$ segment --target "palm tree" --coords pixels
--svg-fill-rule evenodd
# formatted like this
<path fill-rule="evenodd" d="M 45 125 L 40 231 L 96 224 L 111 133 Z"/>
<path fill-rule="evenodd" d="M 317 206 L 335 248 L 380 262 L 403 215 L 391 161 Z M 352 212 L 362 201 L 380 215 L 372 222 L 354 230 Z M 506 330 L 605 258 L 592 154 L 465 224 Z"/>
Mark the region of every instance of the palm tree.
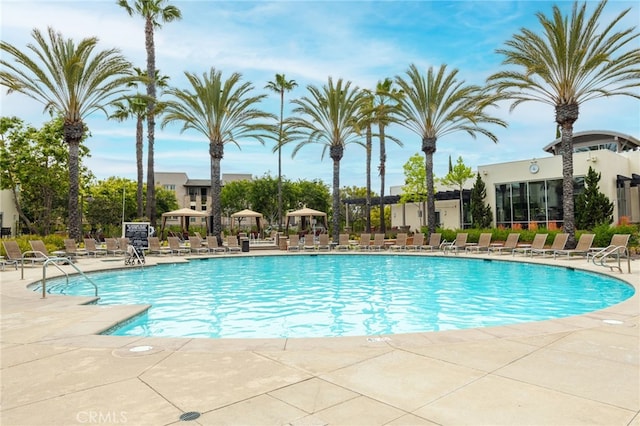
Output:
<path fill-rule="evenodd" d="M 344 82 L 339 78 L 335 84 L 330 76 L 328 84 L 320 88 L 311 85 L 307 86 L 310 95 L 292 101 L 296 106 L 293 111 L 302 117 L 291 117 L 288 121 L 288 125 L 291 129 L 291 141 L 298 142 L 292 153 L 293 158 L 303 146 L 316 143 L 323 145 L 322 158 L 326 154 L 327 148 L 333 163 L 332 212 L 332 233 L 334 242 L 338 242 L 340 219 L 340 195 L 339 190 L 340 162 L 343 156 L 346 145 L 352 143 L 363 144 L 359 139 L 358 128 L 359 116 L 366 98 L 357 87 L 351 88 L 351 82 Z"/>
<path fill-rule="evenodd" d="M 623 11 L 604 27 L 598 26 L 606 1 L 599 3 L 590 17 L 586 16 L 586 1 L 581 7 L 575 2 L 570 17 L 563 16 L 558 6 L 553 6 L 553 16 L 549 18 L 540 12 L 536 15 L 543 29 L 542 36 L 524 28 L 506 43 L 506 48 L 496 50 L 505 57 L 503 65 L 513 65 L 521 70 L 501 71 L 489 77 L 488 81 L 506 97 L 513 100 L 511 110 L 523 102 L 532 101 L 543 103 L 555 107 L 555 120 L 561 132 L 562 169 L 563 179 L 563 230 L 570 235 L 567 245 L 575 248 L 575 224 L 573 188 L 573 125 L 578 120 L 580 104 L 592 99 L 617 95 L 624 95 L 640 98 L 636 89 L 640 84 L 640 49 L 631 47 L 628 51 L 623 49 L 639 36 L 632 27 L 615 33 L 614 28 L 630 9 Z"/>
<path fill-rule="evenodd" d="M 496 97 L 490 94 L 487 90 L 474 85 L 465 85 L 465 81 L 458 81 L 456 77 L 458 73 L 457 68 L 447 73 L 447 66 L 443 64 L 437 72 L 431 66 L 428 70 L 426 77 L 419 72 L 416 66 L 412 64 L 406 73 L 406 79 L 399 76 L 395 80 L 403 92 L 403 96 L 398 98 L 400 106 L 399 115 L 401 119 L 400 124 L 420 136 L 422 144 L 421 149 L 425 155 L 425 168 L 426 172 L 428 228 L 430 234 L 436 232 L 434 183 L 433 172 L 433 155 L 436 151 L 436 142 L 441 137 L 455 132 L 464 131 L 474 138 L 478 132 L 496 143 L 498 138 L 482 125 L 487 124 L 495 124 L 506 127 L 506 123 L 485 113 L 487 107 L 495 105 Z"/>
<path fill-rule="evenodd" d="M 127 96 L 122 100 L 112 103 L 116 110 L 108 117 L 121 122 L 131 119 L 136 119 L 136 155 L 137 177 L 137 192 L 136 196 L 137 206 L 137 217 L 140 218 L 144 215 L 143 209 L 144 205 L 143 198 L 144 175 L 143 170 L 143 124 L 147 109 L 147 97 L 139 92 L 131 96 Z M 167 88 L 169 76 L 159 76 L 156 70 L 156 81 L 158 87 Z M 146 80 L 146 72 L 135 66 L 134 70 L 141 82 Z M 133 82 L 129 85 L 136 88 L 139 82 Z M 156 105 L 156 112 L 160 109 L 161 105 Z"/>
<path fill-rule="evenodd" d="M 403 94 L 393 87 L 393 82 L 389 77 L 384 80 L 378 82 L 374 95 L 374 99 L 372 107 L 373 117 L 373 122 L 378 124 L 378 134 L 380 145 L 379 171 L 381 188 L 380 193 L 380 232 L 386 233 L 384 211 L 385 178 L 386 166 L 386 139 L 387 137 L 401 146 L 403 146 L 402 142 L 393 136 L 385 135 L 385 130 L 388 125 L 392 123 L 398 122 L 398 111 L 399 107 L 397 100 Z M 390 100 L 395 103 L 389 103 Z"/>
<path fill-rule="evenodd" d="M 147 121 L 148 143 L 147 196 L 146 216 L 150 219 L 151 225 L 155 227 L 156 221 L 154 154 L 156 99 L 156 75 L 154 29 L 161 28 L 162 23 L 181 19 L 181 11 L 175 6 L 165 4 L 169 0 L 133 0 L 131 5 L 128 0 L 118 0 L 118 5 L 124 8 L 130 16 L 137 14 L 145 19 L 145 43 L 147 58 L 147 66 L 146 73 L 148 77 L 147 84 Z"/>
<path fill-rule="evenodd" d="M 259 120 L 275 120 L 277 116 L 254 108 L 266 95 L 255 96 L 250 93 L 254 88 L 250 82 L 242 82 L 240 73 L 233 73 L 227 80 L 223 80 L 221 72 L 211 68 L 208 73 L 204 72 L 201 78 L 194 74 L 185 71 L 185 75 L 191 86 L 189 91 L 170 87 L 165 93 L 169 98 L 164 103 L 162 127 L 174 122 L 182 123 L 182 132 L 189 129 L 199 132 L 208 139 L 211 162 L 211 178 L 212 210 L 213 219 L 212 230 L 213 235 L 220 237 L 222 229 L 222 214 L 220 198 L 221 188 L 221 162 L 226 144 L 232 143 L 240 148 L 239 141 L 248 137 L 256 139 L 262 143 L 274 130 L 272 125 L 264 124 Z"/>
<path fill-rule="evenodd" d="M 48 112 L 60 114 L 64 120 L 64 138 L 69 150 L 69 237 L 78 240 L 82 237 L 79 204 L 79 152 L 80 144 L 86 134 L 85 117 L 98 110 L 104 110 L 113 97 L 127 90 L 127 84 L 134 80 L 131 76 L 131 65 L 120 53 L 118 49 L 95 51 L 99 40 L 94 37 L 82 39 L 77 45 L 72 39 L 66 39 L 49 27 L 48 32 L 48 41 L 37 28 L 31 32 L 36 44 L 28 44 L 27 48 L 34 54 L 33 58 L 9 43 L 0 40 L 0 50 L 5 54 L 0 61 L 0 84 L 8 88 L 9 93 L 19 92 L 30 97 L 43 104 Z"/>
<path fill-rule="evenodd" d="M 292 90 L 298 85 L 294 80 L 287 80 L 284 74 L 276 74 L 275 81 L 269 81 L 265 88 L 274 91 L 280 95 L 280 113 L 277 145 L 278 157 L 278 230 L 282 231 L 282 166 L 281 149 L 284 138 L 283 130 L 284 94 Z"/>

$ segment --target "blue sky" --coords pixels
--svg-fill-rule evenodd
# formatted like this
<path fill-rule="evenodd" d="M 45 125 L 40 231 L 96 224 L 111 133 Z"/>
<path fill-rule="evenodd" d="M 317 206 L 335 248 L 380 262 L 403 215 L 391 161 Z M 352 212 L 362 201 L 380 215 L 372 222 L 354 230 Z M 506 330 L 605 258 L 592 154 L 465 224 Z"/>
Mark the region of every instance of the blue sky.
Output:
<path fill-rule="evenodd" d="M 288 100 L 306 95 L 308 85 L 322 86 L 330 77 L 344 79 L 361 88 L 372 88 L 385 77 L 403 76 L 410 64 L 416 64 L 421 71 L 444 63 L 459 70 L 459 77 L 469 83 L 482 84 L 487 76 L 499 69 L 502 58 L 494 52 L 523 27 L 538 31 L 537 12 L 549 14 L 554 2 L 540 1 L 258 1 L 193 1 L 172 1 L 182 12 L 183 20 L 166 24 L 156 32 L 156 64 L 161 73 L 170 76 L 172 85 L 186 89 L 184 71 L 201 74 L 213 66 L 227 76 L 238 71 L 255 86 L 257 93 L 269 93 L 263 88 L 279 72 L 300 85 L 287 95 Z M 44 32 L 48 26 L 77 41 L 84 37 L 97 36 L 103 49 L 117 47 L 136 67 L 145 68 L 143 20 L 139 17 L 131 17 L 112 0 L 22 1 L 1 1 L 2 40 L 23 48 L 32 41 L 31 32 L 34 27 Z M 541 149 L 555 138 L 554 109 L 545 105 L 526 102 L 511 113 L 506 103 L 494 113 L 509 123 L 508 129 L 491 127 L 500 140 L 496 145 L 480 135 L 476 140 L 461 132 L 438 139 L 433 168 L 438 178 L 446 175 L 449 156 L 455 161 L 459 155 L 473 169 L 481 165 L 547 156 Z M 87 120 L 92 136 L 86 141 L 92 156 L 84 162 L 100 180 L 115 175 L 135 180 L 135 123 L 108 121 L 102 113 L 94 113 Z M 156 128 L 155 170 L 166 172 L 186 172 L 191 178 L 206 179 L 210 177 L 208 141 L 193 130 L 180 134 L 178 127 Z M 587 102 L 582 107 L 574 131 L 613 130 L 640 138 L 640 101 L 631 98 L 615 97 Z M 227 144 L 222 165 L 222 173 L 277 174 L 277 155 L 272 153 L 272 147 L 249 140 L 241 142 L 241 149 Z M 283 175 L 291 180 L 320 178 L 330 185 L 333 164 L 327 156 L 320 162 L 321 146 L 308 145 L 291 159 L 292 146 L 283 148 Z M 401 139 L 404 147 L 387 142 L 387 186 L 402 185 L 404 178 L 402 167 L 409 157 L 420 151 L 420 137 L 394 125 L 387 132 Z M 2 116 L 17 116 L 36 127 L 48 119 L 41 105 L 20 94 L 7 95 L 3 87 L 0 99 Z M 341 164 L 341 186 L 365 186 L 365 149 L 349 144 Z M 618 29 L 640 26 L 640 8 L 635 1 L 610 1 L 604 11 L 607 22 L 626 8 L 632 8 Z M 279 110 L 279 97 L 270 93 L 262 108 L 277 114 Z M 378 147 L 374 140 L 373 168 L 373 188 L 379 193 L 379 179 L 377 175 Z M 571 10 L 572 1 L 556 1 L 567 14 Z"/>

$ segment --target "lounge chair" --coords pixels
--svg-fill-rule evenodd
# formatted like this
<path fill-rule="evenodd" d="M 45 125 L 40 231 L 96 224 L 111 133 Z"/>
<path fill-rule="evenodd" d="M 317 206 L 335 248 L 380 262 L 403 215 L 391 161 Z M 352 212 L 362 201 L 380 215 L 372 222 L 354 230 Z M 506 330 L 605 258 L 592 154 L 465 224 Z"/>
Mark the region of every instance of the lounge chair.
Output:
<path fill-rule="evenodd" d="M 92 256 L 97 257 L 99 255 L 106 255 L 107 253 L 106 249 L 102 248 L 98 248 L 96 245 L 96 241 L 92 238 L 86 238 L 82 241 L 84 241 L 85 249 L 89 255 L 94 255 Z"/>
<path fill-rule="evenodd" d="M 190 248 L 188 248 L 180 246 L 180 239 L 177 237 L 168 237 L 167 239 L 169 247 L 171 250 L 172 254 L 175 254 L 182 255 L 190 253 Z"/>
<path fill-rule="evenodd" d="M 578 255 L 586 257 L 590 250 L 594 240 L 596 234 L 582 234 L 579 239 L 575 248 L 573 249 L 562 249 L 554 250 L 553 255 L 554 259 L 559 255 L 566 255 L 568 259 L 573 255 Z"/>
<path fill-rule="evenodd" d="M 199 254 L 208 253 L 209 251 L 208 247 L 203 246 L 202 241 L 201 239 L 196 236 L 190 236 L 189 239 L 190 251 L 193 253 Z"/>
<path fill-rule="evenodd" d="M 531 250 L 531 256 L 538 254 L 542 256 L 546 256 L 546 254 L 551 253 L 551 254 L 556 250 L 561 250 L 565 248 L 569 235 L 568 233 L 558 233 L 554 238 L 554 240 L 550 248 L 534 249 Z"/>
<path fill-rule="evenodd" d="M 335 249 L 338 250 L 348 250 L 352 247 L 351 246 L 349 242 L 349 234 L 339 234 L 339 238 L 338 245 L 336 245 Z"/>
<path fill-rule="evenodd" d="M 454 251 L 457 256 L 459 250 L 465 249 L 467 245 L 468 233 L 458 233 L 455 240 L 452 243 L 443 245 L 442 249 L 445 254 L 449 251 Z"/>
<path fill-rule="evenodd" d="M 428 250 L 432 251 L 435 249 L 440 249 L 443 244 L 444 244 L 442 241 L 442 237 L 441 233 L 432 233 L 430 235 L 428 244 L 424 245 L 420 247 L 420 250 Z"/>
<path fill-rule="evenodd" d="M 214 236 L 208 236 L 206 240 L 207 246 L 210 253 L 223 253 L 227 251 L 226 247 L 218 245 L 218 237 Z"/>
<path fill-rule="evenodd" d="M 369 233 L 362 233 L 361 235 L 358 243 L 354 248 L 358 250 L 368 250 L 370 246 L 371 242 L 371 234 Z"/>
<path fill-rule="evenodd" d="M 239 253 L 241 252 L 241 248 L 238 241 L 238 237 L 233 235 L 231 235 L 227 237 L 227 250 L 231 253 Z"/>
<path fill-rule="evenodd" d="M 420 232 L 415 234 L 414 233 L 413 239 L 411 244 L 407 244 L 405 248 L 406 250 L 417 251 L 415 250 L 420 250 L 424 244 L 424 236 L 425 235 Z"/>
<path fill-rule="evenodd" d="M 24 260 L 30 260 L 32 264 L 35 262 L 35 258 L 24 258 L 21 250 L 17 242 L 17 241 L 12 240 L 2 242 L 5 251 L 5 255 L 2 264 L 2 270 L 4 270 L 4 266 L 14 264 L 16 271 L 18 268 L 18 264 L 22 265 Z"/>
<path fill-rule="evenodd" d="M 116 239 L 114 238 L 105 238 L 105 241 L 107 254 L 111 254 L 115 256 L 119 255 L 123 255 L 125 254 L 125 250 L 124 250 L 119 247 L 118 248 L 118 243 Z"/>
<path fill-rule="evenodd" d="M 543 249 L 547 239 L 548 235 L 547 233 L 543 234 L 536 234 L 531 244 L 532 245 L 524 245 L 518 246 L 512 250 L 513 257 L 517 253 L 522 253 L 525 257 L 527 254 L 531 254 L 531 250 L 539 250 Z"/>
<path fill-rule="evenodd" d="M 64 239 L 65 253 L 68 257 L 74 257 L 87 256 L 88 254 L 87 250 L 85 249 L 81 249 L 77 248 L 75 241 L 76 240 L 70 239 Z"/>
<path fill-rule="evenodd" d="M 320 234 L 318 238 L 319 238 L 317 246 L 317 250 L 327 250 L 327 251 L 331 250 L 331 243 L 329 239 L 329 234 L 323 233 L 324 234 Z"/>
<path fill-rule="evenodd" d="M 297 234 L 293 234 L 289 236 L 287 250 L 290 251 L 299 251 L 300 249 L 300 244 L 299 237 Z"/>
<path fill-rule="evenodd" d="M 493 252 L 497 252 L 497 254 L 503 254 L 504 252 L 508 252 L 512 253 L 517 246 L 520 237 L 520 233 L 510 233 L 507 237 L 505 243 L 501 246 L 493 246 L 489 247 L 489 255 Z"/>
<path fill-rule="evenodd" d="M 129 240 L 130 239 L 126 237 L 122 237 L 117 239 L 118 245 L 119 248 L 125 252 L 128 250 L 128 247 L 130 243 Z"/>
<path fill-rule="evenodd" d="M 405 250 L 407 247 L 407 240 L 408 236 L 407 233 L 398 233 L 396 237 L 396 242 L 388 247 L 392 250 Z"/>
<path fill-rule="evenodd" d="M 316 249 L 315 239 L 313 234 L 306 234 L 304 237 L 303 250 L 310 250 L 315 251 Z"/>
<path fill-rule="evenodd" d="M 156 254 L 160 255 L 167 254 L 172 254 L 172 250 L 168 247 L 162 247 L 158 238 L 159 237 L 149 237 L 148 240 L 148 254 Z"/>
<path fill-rule="evenodd" d="M 611 239 L 610 244 L 606 247 L 599 249 L 591 248 L 589 253 L 587 255 L 587 262 L 591 258 L 595 264 L 599 264 L 603 266 L 607 266 L 604 263 L 608 257 L 619 260 L 621 256 L 628 256 L 627 245 L 631 234 L 614 234 Z"/>
<path fill-rule="evenodd" d="M 385 234 L 381 233 L 377 233 L 375 234 L 374 235 L 374 239 L 372 243 L 370 244 L 368 250 L 372 251 L 376 250 L 379 251 L 384 249 L 384 240 Z"/>
<path fill-rule="evenodd" d="M 465 252 L 472 252 L 479 253 L 482 251 L 488 251 L 491 243 L 492 235 L 491 233 L 481 233 L 479 237 L 478 243 L 475 245 L 467 245 L 465 248 Z"/>

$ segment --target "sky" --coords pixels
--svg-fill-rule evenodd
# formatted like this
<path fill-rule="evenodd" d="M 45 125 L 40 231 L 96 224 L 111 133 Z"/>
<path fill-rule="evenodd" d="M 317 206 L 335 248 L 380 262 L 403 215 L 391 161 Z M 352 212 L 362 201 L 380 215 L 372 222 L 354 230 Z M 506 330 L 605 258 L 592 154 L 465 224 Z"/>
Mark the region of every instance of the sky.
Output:
<path fill-rule="evenodd" d="M 164 24 L 155 34 L 156 66 L 162 75 L 170 76 L 170 85 L 187 90 L 185 71 L 202 75 L 213 67 L 222 72 L 224 78 L 237 71 L 255 87 L 255 94 L 268 94 L 260 108 L 279 115 L 280 96 L 264 88 L 280 72 L 299 85 L 286 95 L 285 116 L 290 114 L 290 100 L 308 95 L 308 86 L 325 86 L 329 77 L 351 81 L 355 87 L 371 89 L 383 78 L 403 77 L 412 63 L 426 74 L 427 68 L 443 65 L 459 70 L 459 78 L 469 84 L 483 84 L 487 76 L 502 69 L 503 57 L 495 52 L 523 28 L 541 32 L 536 13 L 550 14 L 554 2 L 538 1 L 267 1 L 174 1 L 170 1 L 182 11 L 182 20 Z M 18 1 L 0 0 L 1 39 L 25 51 L 34 27 L 45 33 L 48 26 L 74 40 L 97 36 L 101 50 L 116 48 L 136 67 L 147 68 L 142 17 L 130 17 L 114 0 Z M 498 138 L 498 144 L 480 135 L 475 139 L 463 132 L 438 138 L 434 162 L 436 178 L 447 174 L 450 156 L 454 164 L 459 156 L 474 171 L 478 166 L 549 156 L 542 148 L 554 140 L 556 133 L 553 106 L 528 102 L 509 112 L 509 102 L 490 112 L 506 121 L 509 127 L 488 126 Z M 91 136 L 86 142 L 92 156 L 83 162 L 100 181 L 114 175 L 135 180 L 135 121 L 109 121 L 101 111 L 86 118 Z M 162 130 L 158 124 L 155 135 L 155 172 L 185 172 L 192 179 L 210 179 L 210 161 L 207 138 L 194 131 L 180 132 L 180 126 L 168 126 Z M 640 101 L 627 96 L 592 100 L 583 104 L 573 131 L 610 130 L 640 138 Z M 222 173 L 248 173 L 258 177 L 268 174 L 277 178 L 278 160 L 271 141 L 264 145 L 250 139 L 240 141 L 240 148 L 226 144 L 221 166 Z M 287 180 L 320 179 L 332 187 L 332 162 L 319 145 L 307 145 L 292 158 L 293 145 L 282 149 L 282 173 Z M 421 149 L 421 137 L 401 127 L 392 125 L 386 132 L 402 140 L 403 147 L 387 140 L 386 189 L 404 184 L 403 164 Z M 19 93 L 9 94 L 0 86 L 0 115 L 18 117 L 37 127 L 50 119 L 42 105 Z M 365 150 L 360 145 L 347 145 L 340 169 L 340 186 L 365 186 Z M 608 23 L 624 9 L 632 8 L 617 28 L 640 27 L 640 7 L 636 2 L 612 0 L 605 7 L 604 20 Z M 379 144 L 374 140 L 372 167 L 372 188 L 379 194 Z M 555 2 L 565 13 L 569 13 L 573 2 L 561 0 Z M 146 177 L 146 135 L 144 168 Z M 638 37 L 633 47 L 640 47 Z M 588 3 L 591 11 L 596 3 Z"/>

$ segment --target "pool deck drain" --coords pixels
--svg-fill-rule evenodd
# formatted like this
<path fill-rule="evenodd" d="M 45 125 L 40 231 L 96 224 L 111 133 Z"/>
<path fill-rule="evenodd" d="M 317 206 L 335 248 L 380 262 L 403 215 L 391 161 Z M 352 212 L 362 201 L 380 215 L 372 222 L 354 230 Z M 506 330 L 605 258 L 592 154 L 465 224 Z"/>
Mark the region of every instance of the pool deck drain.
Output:
<path fill-rule="evenodd" d="M 639 301 L 640 261 L 632 261 L 632 274 L 621 274 L 587 264 L 584 259 L 561 260 L 537 259 L 533 262 L 587 269 L 627 280 L 637 291 L 632 298 L 604 310 L 568 318 L 502 327 L 387 336 L 314 339 L 209 339 L 165 338 L 96 335 L 135 312 L 136 308 L 80 304 L 88 298 L 50 295 L 44 300 L 24 286 L 41 278 L 41 268 L 25 268 L 25 280 L 20 280 L 20 271 L 6 269 L 0 274 L 1 362 L 2 369 L 0 425 L 59 425 L 91 423 L 151 425 L 180 423 L 182 414 L 199 413 L 193 424 L 359 424 L 373 425 L 492 424 L 580 425 L 584 423 L 640 426 L 640 347 Z M 120 263 L 81 258 L 77 264 L 85 271 L 121 267 Z M 183 261 L 172 257 L 147 257 L 147 263 Z M 459 254 L 459 258 L 483 256 Z"/>

